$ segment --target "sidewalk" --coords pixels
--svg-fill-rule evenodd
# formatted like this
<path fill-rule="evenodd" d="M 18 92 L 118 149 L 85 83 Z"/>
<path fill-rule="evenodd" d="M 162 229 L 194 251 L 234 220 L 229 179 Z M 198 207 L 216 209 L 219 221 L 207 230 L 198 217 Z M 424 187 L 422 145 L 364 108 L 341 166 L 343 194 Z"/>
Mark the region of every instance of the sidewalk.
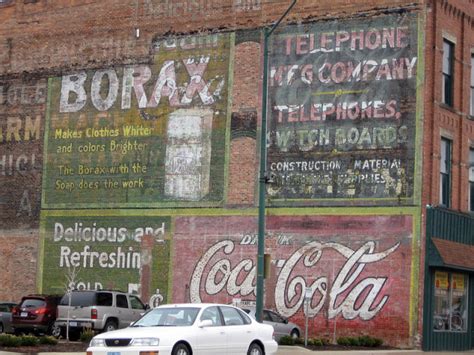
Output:
<path fill-rule="evenodd" d="M 474 355 L 474 351 L 456 352 L 425 352 L 418 350 L 366 350 L 336 351 L 313 351 L 297 346 L 280 346 L 276 355 L 349 355 L 419 355 L 423 354 L 430 355 Z M 63 353 L 47 352 L 45 353 L 39 353 L 36 355 L 84 355 L 86 352 L 68 353 Z M 20 353 L 0 351 L 0 355 L 18 355 Z M 32 352 L 27 355 L 34 355 Z"/>

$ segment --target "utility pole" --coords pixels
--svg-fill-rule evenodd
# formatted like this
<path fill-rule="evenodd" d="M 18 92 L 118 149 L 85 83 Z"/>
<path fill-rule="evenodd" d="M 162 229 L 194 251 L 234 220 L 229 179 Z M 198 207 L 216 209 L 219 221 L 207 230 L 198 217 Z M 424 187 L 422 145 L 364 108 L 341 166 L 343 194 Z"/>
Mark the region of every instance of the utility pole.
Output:
<path fill-rule="evenodd" d="M 297 0 L 293 0 L 291 4 L 284 14 L 279 19 L 269 30 L 266 26 L 264 29 L 263 72 L 262 109 L 261 131 L 260 140 L 260 160 L 259 183 L 259 194 L 258 225 L 257 275 L 256 292 L 256 317 L 257 321 L 262 322 L 264 283 L 264 263 L 265 241 L 265 224 L 266 184 L 268 181 L 266 170 L 266 143 L 267 127 L 268 76 L 268 44 L 269 38 L 274 31 L 295 5 Z"/>

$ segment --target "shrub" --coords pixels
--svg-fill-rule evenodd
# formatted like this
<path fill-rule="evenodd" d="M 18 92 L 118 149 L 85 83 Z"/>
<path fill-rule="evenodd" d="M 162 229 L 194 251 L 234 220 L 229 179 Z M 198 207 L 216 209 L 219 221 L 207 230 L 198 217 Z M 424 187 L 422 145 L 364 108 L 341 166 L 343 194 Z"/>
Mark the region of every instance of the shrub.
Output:
<path fill-rule="evenodd" d="M 322 343 L 323 345 L 327 345 L 331 344 L 331 341 L 329 339 L 325 338 L 321 338 Z"/>
<path fill-rule="evenodd" d="M 11 347 L 17 347 L 21 345 L 21 342 L 20 337 L 14 336 L 15 335 L 4 334 L 0 334 L 0 346 Z"/>
<path fill-rule="evenodd" d="M 39 341 L 37 337 L 32 335 L 24 335 L 19 338 L 20 340 L 21 346 L 34 346 L 38 345 Z"/>
<path fill-rule="evenodd" d="M 308 344 L 315 346 L 323 346 L 324 344 L 322 339 L 313 338 L 308 340 Z"/>
<path fill-rule="evenodd" d="M 361 346 L 372 347 L 374 346 L 374 339 L 369 336 L 365 335 L 363 336 L 361 336 L 357 339 L 359 339 L 359 343 Z"/>
<path fill-rule="evenodd" d="M 366 335 L 362 336 L 356 337 L 341 337 L 337 339 L 337 343 L 340 345 L 345 346 L 353 346 L 374 347 L 378 347 L 382 345 L 383 344 L 383 340 Z"/>
<path fill-rule="evenodd" d="M 369 336 L 365 335 L 366 336 L 360 336 L 359 338 L 359 342 L 361 346 L 372 347 L 377 347 L 382 345 L 383 344 L 383 340 Z"/>
<path fill-rule="evenodd" d="M 357 337 L 349 337 L 347 338 L 350 346 L 360 346 L 359 338 Z"/>
<path fill-rule="evenodd" d="M 55 337 L 51 336 L 43 336 L 39 338 L 39 344 L 46 345 L 55 345 L 59 342 L 58 341 Z"/>
<path fill-rule="evenodd" d="M 95 334 L 93 330 L 90 328 L 86 328 L 81 332 L 80 337 L 80 341 L 83 342 L 90 342 L 92 338 L 93 338 Z"/>
<path fill-rule="evenodd" d="M 295 339 L 292 337 L 288 335 L 289 336 L 284 336 L 280 338 L 279 343 L 281 345 L 295 345 Z"/>
<path fill-rule="evenodd" d="M 374 347 L 377 347 L 382 346 L 384 341 L 382 339 L 378 338 L 373 338 L 374 342 Z"/>
<path fill-rule="evenodd" d="M 303 345 L 304 343 L 304 339 L 302 338 L 294 338 L 294 343 L 298 345 Z"/>
<path fill-rule="evenodd" d="M 349 338 L 347 337 L 341 337 L 337 338 L 337 344 L 343 346 L 348 346 L 350 345 Z"/>

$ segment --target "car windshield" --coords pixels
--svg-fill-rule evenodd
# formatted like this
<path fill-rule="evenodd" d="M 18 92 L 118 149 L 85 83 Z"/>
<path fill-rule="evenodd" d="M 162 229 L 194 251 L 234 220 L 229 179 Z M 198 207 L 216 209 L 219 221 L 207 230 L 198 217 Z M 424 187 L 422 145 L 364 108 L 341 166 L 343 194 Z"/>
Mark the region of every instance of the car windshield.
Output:
<path fill-rule="evenodd" d="M 190 326 L 194 323 L 199 312 L 201 308 L 187 307 L 167 307 L 163 308 L 159 307 L 161 308 L 154 309 L 144 315 L 141 319 L 134 323 L 133 327 L 143 327 L 166 326 Z"/>

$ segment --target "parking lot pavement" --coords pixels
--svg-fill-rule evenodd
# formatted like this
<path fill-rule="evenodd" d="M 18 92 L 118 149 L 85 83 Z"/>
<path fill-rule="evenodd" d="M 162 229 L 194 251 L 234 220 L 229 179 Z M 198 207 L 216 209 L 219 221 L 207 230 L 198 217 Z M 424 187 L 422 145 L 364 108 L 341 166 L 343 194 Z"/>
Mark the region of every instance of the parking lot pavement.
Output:
<path fill-rule="evenodd" d="M 318 355 L 384 355 L 417 355 L 426 354 L 422 351 L 418 350 L 370 350 L 358 351 L 354 350 L 348 351 L 313 351 L 305 349 L 301 347 L 295 346 L 279 346 L 277 355 L 311 355 L 309 354 Z M 474 355 L 474 351 L 466 351 L 464 352 L 427 352 L 426 355 Z"/>
<path fill-rule="evenodd" d="M 384 350 L 344 351 L 311 351 L 298 346 L 279 346 L 277 355 L 347 355 L 419 355 L 426 354 L 422 351 L 416 350 Z M 466 351 L 464 352 L 427 352 L 426 355 L 474 355 L 474 351 Z M 85 352 L 69 353 L 59 353 L 49 352 L 47 353 L 39 353 L 34 355 L 85 355 Z M 0 351 L 0 355 L 20 355 L 19 353 L 11 352 L 4 352 Z M 28 355 L 34 354 L 33 352 Z"/>

